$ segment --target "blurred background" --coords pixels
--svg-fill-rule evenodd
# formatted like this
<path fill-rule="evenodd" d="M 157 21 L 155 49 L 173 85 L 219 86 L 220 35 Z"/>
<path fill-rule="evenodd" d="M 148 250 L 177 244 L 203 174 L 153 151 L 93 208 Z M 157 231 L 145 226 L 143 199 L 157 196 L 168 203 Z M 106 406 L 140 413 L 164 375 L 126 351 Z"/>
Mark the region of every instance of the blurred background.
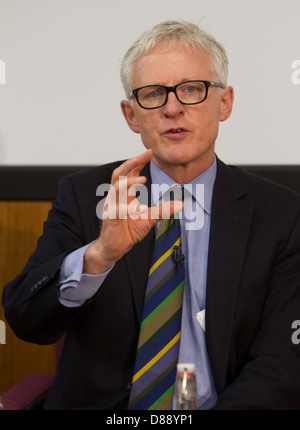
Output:
<path fill-rule="evenodd" d="M 120 62 L 127 49 L 142 32 L 160 22 L 169 19 L 183 19 L 192 21 L 214 35 L 226 48 L 229 59 L 229 84 L 235 88 L 234 110 L 229 120 L 221 124 L 216 152 L 223 161 L 234 164 L 300 164 L 300 120 L 300 29 L 299 24 L 300 0 L 152 0 L 148 2 L 135 0 L 0 0 L 0 60 L 6 64 L 6 84 L 0 84 L 0 165 L 94 165 L 132 156 L 144 151 L 139 136 L 129 130 L 120 110 L 120 102 L 124 95 L 119 76 Z"/>

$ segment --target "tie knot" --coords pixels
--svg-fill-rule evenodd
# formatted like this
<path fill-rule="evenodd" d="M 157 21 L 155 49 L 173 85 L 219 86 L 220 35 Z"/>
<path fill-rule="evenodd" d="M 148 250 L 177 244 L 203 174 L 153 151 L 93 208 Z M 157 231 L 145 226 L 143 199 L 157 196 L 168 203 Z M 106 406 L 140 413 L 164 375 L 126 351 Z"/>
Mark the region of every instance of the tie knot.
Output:
<path fill-rule="evenodd" d="M 161 238 L 168 234 L 172 229 L 174 227 L 174 223 L 176 223 L 180 220 L 174 218 L 174 216 L 173 214 L 170 218 L 161 220 L 156 234 L 156 240 L 158 240 L 161 236 Z"/>

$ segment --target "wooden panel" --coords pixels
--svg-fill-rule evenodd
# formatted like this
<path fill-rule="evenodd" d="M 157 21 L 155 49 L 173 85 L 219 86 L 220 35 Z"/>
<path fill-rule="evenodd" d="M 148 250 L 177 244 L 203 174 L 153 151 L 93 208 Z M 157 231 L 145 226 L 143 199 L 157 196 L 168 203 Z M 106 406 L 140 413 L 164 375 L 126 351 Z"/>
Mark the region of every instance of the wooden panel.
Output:
<path fill-rule="evenodd" d="M 51 206 L 51 202 L 36 202 L 28 201 L 24 202 L 10 201 L 0 201 L 0 292 L 1 298 L 4 285 L 15 277 L 22 269 L 26 263 L 28 258 L 35 249 L 37 240 L 42 233 L 43 223 Z M 17 338 L 9 327 L 4 317 L 4 311 L 1 303 L 0 310 L 0 320 L 4 321 L 6 326 L 6 344 L 0 344 L 0 391 L 4 392 L 25 376 L 32 373 L 52 373 L 55 369 L 55 345 L 40 346 L 28 343 Z"/>

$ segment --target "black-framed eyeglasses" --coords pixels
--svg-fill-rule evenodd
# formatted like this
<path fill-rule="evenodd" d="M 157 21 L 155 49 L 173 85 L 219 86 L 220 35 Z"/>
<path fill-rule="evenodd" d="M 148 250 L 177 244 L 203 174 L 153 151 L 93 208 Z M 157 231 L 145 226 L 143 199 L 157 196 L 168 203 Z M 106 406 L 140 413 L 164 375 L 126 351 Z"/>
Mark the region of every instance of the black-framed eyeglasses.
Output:
<path fill-rule="evenodd" d="M 173 92 L 176 96 L 179 102 L 185 105 L 193 105 L 201 103 L 205 101 L 207 97 L 209 87 L 214 86 L 220 88 L 225 88 L 222 84 L 216 82 L 200 80 L 193 80 L 180 83 L 174 86 L 150 85 L 138 88 L 132 90 L 131 97 L 135 96 L 137 102 L 142 109 L 155 109 L 164 106 L 167 102 L 169 93 Z"/>

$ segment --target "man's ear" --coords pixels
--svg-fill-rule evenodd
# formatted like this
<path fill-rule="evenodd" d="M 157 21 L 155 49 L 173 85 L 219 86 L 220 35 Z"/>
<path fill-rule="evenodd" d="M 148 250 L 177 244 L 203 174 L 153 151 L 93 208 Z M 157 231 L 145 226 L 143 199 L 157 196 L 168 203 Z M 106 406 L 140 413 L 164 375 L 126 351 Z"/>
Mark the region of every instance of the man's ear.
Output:
<path fill-rule="evenodd" d="M 232 111 L 233 104 L 234 98 L 234 91 L 232 87 L 228 86 L 222 90 L 220 106 L 220 116 L 219 120 L 221 121 L 225 121 L 230 115 Z"/>
<path fill-rule="evenodd" d="M 126 100 L 122 100 L 121 103 L 121 109 L 127 123 L 131 130 L 135 132 L 136 133 L 140 133 L 139 127 L 135 117 L 135 113 L 134 112 L 130 101 Z"/>

